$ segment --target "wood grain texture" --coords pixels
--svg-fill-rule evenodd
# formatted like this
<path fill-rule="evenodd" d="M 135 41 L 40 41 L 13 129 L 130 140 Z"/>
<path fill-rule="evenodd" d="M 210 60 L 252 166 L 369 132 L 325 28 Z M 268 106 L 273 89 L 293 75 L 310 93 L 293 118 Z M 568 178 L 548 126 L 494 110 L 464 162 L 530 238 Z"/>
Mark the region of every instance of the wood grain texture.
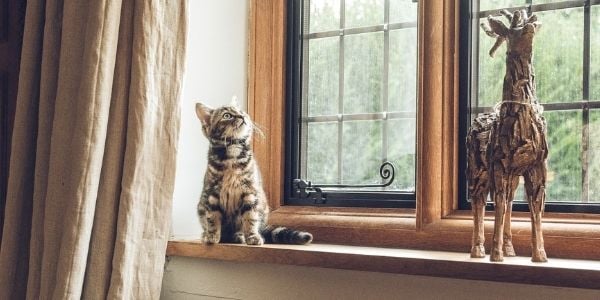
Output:
<path fill-rule="evenodd" d="M 303 246 L 279 245 L 267 245 L 259 247 L 226 244 L 206 246 L 194 241 L 173 241 L 168 244 L 167 255 L 196 257 L 229 261 L 268 263 L 367 271 L 429 276 L 476 280 L 480 280 L 581 288 L 600 289 L 600 262 L 556 259 L 547 264 L 541 265 L 529 262 L 527 258 L 512 257 L 503 264 L 496 264 L 480 259 L 470 259 L 466 253 L 460 253 L 414 250 L 407 250 L 318 244 Z"/>
<path fill-rule="evenodd" d="M 457 190 L 458 162 L 457 158 L 458 118 L 457 84 L 458 42 L 458 6 L 457 1 L 446 1 L 426 0 L 419 3 L 419 46 L 417 134 L 417 227 L 420 231 L 427 225 L 440 219 L 446 214 L 450 213 L 457 205 Z"/>
<path fill-rule="evenodd" d="M 469 190 L 474 218 L 474 227 L 471 252 L 471 257 L 484 257 L 482 217 L 485 209 L 485 202 L 489 193 L 494 202 L 495 214 L 494 241 L 490 259 L 496 261 L 502 261 L 504 256 L 515 256 L 511 242 L 511 219 L 513 198 L 519 182 L 519 176 L 523 176 L 532 222 L 532 261 L 543 262 L 547 260 L 542 231 L 542 215 L 545 205 L 548 147 L 546 136 L 546 122 L 542 115 L 543 110 L 537 101 L 535 78 L 533 63 L 533 40 L 541 25 L 535 15 L 528 16 L 526 10 L 517 10 L 512 13 L 503 9 L 500 17 L 488 16 L 487 23 L 480 24 L 487 35 L 497 40 L 489 52 L 492 57 L 502 44 L 506 42 L 506 63 L 502 99 L 498 99 L 501 103 L 494 112 L 479 115 L 474 121 L 467 138 L 468 173 Z M 508 18 L 508 27 L 500 18 Z"/>
<path fill-rule="evenodd" d="M 252 119 L 264 130 L 265 138 L 254 138 L 253 145 L 255 155 L 262 172 L 265 190 L 270 206 L 274 209 L 278 208 L 283 197 L 284 157 L 284 133 L 285 125 L 284 121 L 285 109 L 285 64 L 286 0 L 252 0 L 250 4 L 249 33 L 248 100 L 248 111 Z"/>
<path fill-rule="evenodd" d="M 341 211 L 333 212 L 329 210 L 299 207 L 283 207 L 271 213 L 271 223 L 306 230 L 313 234 L 315 242 L 347 245 L 447 251 L 463 251 L 470 248 L 473 224 L 468 212 L 456 213 L 427 225 L 417 232 L 415 218 L 410 211 L 395 211 L 359 209 L 355 211 Z M 544 227 L 546 248 L 551 257 L 561 258 L 599 260 L 598 249 L 600 249 L 600 220 L 590 217 L 585 220 L 567 216 L 553 215 L 545 219 Z M 526 255 L 531 252 L 531 228 L 529 215 L 520 213 L 513 218 L 513 245 L 518 255 Z M 485 217 L 486 246 L 490 247 L 493 224 L 493 213 Z"/>
<path fill-rule="evenodd" d="M 460 5 L 459 0 L 452 1 L 444 1 L 444 36 L 443 89 L 443 137 L 442 162 L 441 164 L 443 169 L 442 178 L 442 201 L 441 216 L 444 217 L 455 211 L 458 207 L 458 191 L 459 165 L 459 122 L 459 75 L 460 13 Z"/>

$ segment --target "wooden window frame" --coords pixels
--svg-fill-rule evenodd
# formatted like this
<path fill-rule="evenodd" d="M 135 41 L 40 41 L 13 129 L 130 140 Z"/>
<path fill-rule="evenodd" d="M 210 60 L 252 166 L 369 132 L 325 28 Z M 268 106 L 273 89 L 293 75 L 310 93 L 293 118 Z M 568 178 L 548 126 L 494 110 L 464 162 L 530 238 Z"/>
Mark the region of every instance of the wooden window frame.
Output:
<path fill-rule="evenodd" d="M 317 243 L 406 248 L 429 250 L 469 252 L 472 232 L 471 212 L 458 210 L 459 141 L 459 16 L 460 1 L 421 0 L 419 7 L 418 34 L 419 61 L 418 74 L 416 209 L 383 209 L 286 206 L 282 204 L 284 195 L 285 113 L 286 87 L 285 69 L 286 57 L 286 0 L 251 0 L 250 5 L 249 31 L 248 110 L 253 119 L 265 130 L 265 139 L 256 138 L 253 147 L 262 172 L 266 191 L 272 211 L 270 223 L 297 227 L 312 231 Z M 546 249 L 549 257 L 579 259 L 600 259 L 600 216 L 591 214 L 546 213 L 544 217 L 544 233 Z M 529 256 L 531 252 L 529 213 L 515 212 L 513 218 L 513 242 L 518 255 Z M 489 250 L 494 217 L 489 213 L 486 218 L 486 245 Z"/>

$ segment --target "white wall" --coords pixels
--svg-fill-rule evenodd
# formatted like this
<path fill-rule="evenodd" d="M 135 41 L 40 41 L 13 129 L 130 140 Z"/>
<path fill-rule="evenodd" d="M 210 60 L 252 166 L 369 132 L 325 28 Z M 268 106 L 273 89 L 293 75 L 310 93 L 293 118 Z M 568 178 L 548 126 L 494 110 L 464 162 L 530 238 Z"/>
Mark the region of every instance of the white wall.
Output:
<path fill-rule="evenodd" d="M 277 265 L 236 263 L 177 257 L 171 257 L 167 263 L 162 290 L 161 299 L 472 299 L 600 299 L 600 291 L 581 290 L 424 277 Z M 247 9 L 249 0 L 190 0 L 190 24 L 187 69 L 183 95 L 182 116 L 177 175 L 174 200 L 172 232 L 179 237 L 198 238 L 200 231 L 195 208 L 200 193 L 206 160 L 207 143 L 200 133 L 200 126 L 195 117 L 194 108 L 195 99 L 202 99 L 211 105 L 228 104 L 232 94 L 238 94 L 240 101 L 246 97 Z"/>
<path fill-rule="evenodd" d="M 229 103 L 233 95 L 237 95 L 240 103 L 245 103 L 246 95 L 247 27 L 247 0 L 189 0 L 189 26 L 186 70 L 182 97 L 181 126 L 173 208 L 172 235 L 187 238 L 200 238 L 200 227 L 196 212 L 196 205 L 200 195 L 205 167 L 208 144 L 201 132 L 200 124 L 195 115 L 194 104 L 200 100 L 212 106 L 218 106 Z"/>
<path fill-rule="evenodd" d="M 264 264 L 226 262 L 187 258 L 174 258 L 167 264 L 161 299 L 283 299 L 287 300 L 302 299 L 413 299 L 530 299 L 600 299 L 600 291 L 499 283 L 378 273 Z"/>

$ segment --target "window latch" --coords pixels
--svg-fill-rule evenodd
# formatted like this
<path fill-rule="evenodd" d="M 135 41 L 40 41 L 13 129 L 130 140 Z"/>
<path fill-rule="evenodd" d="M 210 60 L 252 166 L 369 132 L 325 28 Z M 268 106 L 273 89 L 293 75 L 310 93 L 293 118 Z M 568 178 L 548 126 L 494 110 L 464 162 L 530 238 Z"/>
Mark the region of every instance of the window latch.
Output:
<path fill-rule="evenodd" d="M 293 188 L 296 193 L 298 198 L 310 200 L 314 202 L 314 204 L 325 204 L 327 200 L 321 188 L 313 186 L 311 182 L 301 179 L 293 179 Z"/>
<path fill-rule="evenodd" d="M 316 204 L 325 204 L 327 201 L 327 197 L 321 188 L 335 188 L 339 189 L 348 188 L 381 188 L 389 186 L 392 184 L 395 178 L 395 167 L 390 161 L 385 161 L 380 167 L 379 174 L 384 183 L 378 184 L 348 185 L 344 184 L 324 184 L 314 185 L 309 181 L 302 179 L 293 179 L 292 186 L 297 198 L 311 200 Z"/>

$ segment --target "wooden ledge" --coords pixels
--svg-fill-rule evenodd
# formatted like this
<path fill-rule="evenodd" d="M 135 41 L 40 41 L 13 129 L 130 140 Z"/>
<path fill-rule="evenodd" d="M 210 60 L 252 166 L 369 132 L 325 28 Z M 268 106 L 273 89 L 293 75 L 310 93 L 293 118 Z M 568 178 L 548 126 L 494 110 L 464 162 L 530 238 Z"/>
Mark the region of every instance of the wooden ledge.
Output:
<path fill-rule="evenodd" d="M 546 263 L 532 263 L 527 257 L 507 257 L 503 263 L 489 262 L 488 258 L 480 259 L 473 259 L 466 253 L 397 249 L 319 244 L 303 246 L 289 245 L 266 245 L 258 247 L 231 244 L 203 245 L 196 241 L 170 241 L 167 248 L 167 256 L 181 256 L 242 262 L 269 263 L 342 269 L 453 278 L 460 279 L 493 281 L 591 289 L 600 289 L 600 261 L 572 260 L 552 258 Z"/>
<path fill-rule="evenodd" d="M 417 228 L 414 210 L 406 209 L 385 209 L 306 207 L 295 207 L 283 206 L 270 213 L 270 223 L 308 231 L 314 235 L 314 242 L 320 244 L 333 244 L 359 246 L 458 252 L 470 251 L 473 225 L 469 212 L 455 212 L 443 218 Z M 571 259 L 594 260 L 600 259 L 600 224 L 598 216 L 554 214 L 546 214 L 543 224 L 545 247 L 549 257 Z M 518 255 L 527 256 L 531 251 L 531 226 L 528 214 L 515 213 L 512 224 L 513 244 Z M 485 221 L 486 248 L 489 252 L 492 240 L 493 216 L 489 215 Z"/>

